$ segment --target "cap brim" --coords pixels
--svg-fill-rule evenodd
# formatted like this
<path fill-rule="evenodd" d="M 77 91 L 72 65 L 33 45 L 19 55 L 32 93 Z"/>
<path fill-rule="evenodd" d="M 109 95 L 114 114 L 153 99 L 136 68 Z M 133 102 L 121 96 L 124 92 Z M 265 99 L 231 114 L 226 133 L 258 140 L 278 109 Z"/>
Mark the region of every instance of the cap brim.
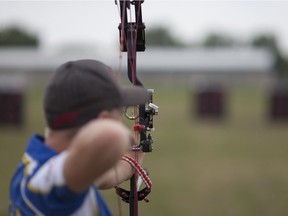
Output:
<path fill-rule="evenodd" d="M 134 86 L 136 87 L 126 87 L 121 89 L 122 93 L 122 106 L 127 106 L 142 105 L 149 101 L 151 92 L 150 94 L 145 88 Z"/>

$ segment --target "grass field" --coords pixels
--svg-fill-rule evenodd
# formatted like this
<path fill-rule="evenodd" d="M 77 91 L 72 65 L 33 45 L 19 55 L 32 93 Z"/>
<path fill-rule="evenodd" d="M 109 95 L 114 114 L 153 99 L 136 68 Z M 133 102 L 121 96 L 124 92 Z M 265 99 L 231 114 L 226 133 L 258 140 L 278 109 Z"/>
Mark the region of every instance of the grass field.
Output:
<path fill-rule="evenodd" d="M 270 124 L 266 118 L 266 97 L 264 91 L 253 89 L 235 89 L 230 91 L 228 97 L 228 116 L 223 122 L 209 121 L 198 121 L 191 113 L 193 109 L 193 94 L 183 87 L 161 87 L 156 89 L 155 101 L 160 107 L 160 113 L 155 119 L 156 130 L 153 135 L 155 140 L 154 151 L 146 156 L 145 166 L 149 169 L 153 185 L 149 203 L 139 203 L 139 215 L 152 216 L 171 216 L 175 215 L 188 216 L 284 216 L 288 215 L 288 156 L 288 124 Z M 42 88 L 30 88 L 26 95 L 27 107 L 26 111 L 27 115 L 25 126 L 21 128 L 1 127 L 0 132 L 0 175 L 0 216 L 7 216 L 9 181 L 25 147 L 26 141 L 32 132 L 42 133 L 44 125 L 42 117 Z M 104 195 L 116 216 L 117 214 L 117 199 L 113 191 L 104 191 Z M 121 206 L 123 215 L 128 215 L 127 205 L 123 202 Z"/>

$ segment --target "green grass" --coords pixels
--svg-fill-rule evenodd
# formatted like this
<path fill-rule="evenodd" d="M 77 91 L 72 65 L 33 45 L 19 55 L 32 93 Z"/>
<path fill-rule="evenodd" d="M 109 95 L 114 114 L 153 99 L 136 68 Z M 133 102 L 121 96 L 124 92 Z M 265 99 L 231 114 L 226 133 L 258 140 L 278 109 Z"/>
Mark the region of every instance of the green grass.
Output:
<path fill-rule="evenodd" d="M 155 90 L 155 103 L 160 106 L 159 116 L 155 117 L 155 123 L 156 131 L 152 133 L 155 141 L 154 151 L 146 155 L 145 165 L 149 170 L 153 185 L 149 203 L 139 202 L 139 215 L 149 216 L 153 215 L 210 216 L 266 216 L 271 215 L 284 216 L 288 215 L 288 174 L 287 170 L 288 162 L 288 124 L 270 124 L 266 117 L 266 107 L 267 103 L 264 91 L 253 89 L 231 89 L 227 96 L 227 118 L 221 122 L 205 120 L 200 122 L 194 115 L 194 94 L 183 87 L 161 87 Z M 0 128 L 1 157 L 0 170 L 0 215 L 7 216 L 9 181 L 23 151 L 27 140 L 31 133 L 42 133 L 44 125 L 42 114 L 42 88 L 36 87 L 27 91 L 27 116 L 25 126 L 21 128 Z M 117 214 L 117 199 L 113 190 L 103 192 L 112 210 Z M 128 215 L 127 204 L 122 202 L 121 206 L 123 215 Z"/>

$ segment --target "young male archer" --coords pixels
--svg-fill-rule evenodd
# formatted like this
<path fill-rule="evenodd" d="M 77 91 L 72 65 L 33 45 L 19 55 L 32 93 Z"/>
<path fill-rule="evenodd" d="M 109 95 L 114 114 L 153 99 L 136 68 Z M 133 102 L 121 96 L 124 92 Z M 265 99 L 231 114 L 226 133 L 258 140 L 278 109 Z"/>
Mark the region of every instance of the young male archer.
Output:
<path fill-rule="evenodd" d="M 99 189 L 110 189 L 133 176 L 133 170 L 129 163 L 121 160 L 122 156 L 129 156 L 133 158 L 134 154 L 131 150 L 131 134 L 125 126 L 121 123 L 122 107 L 143 104 L 149 100 L 149 93 L 140 87 L 121 88 L 115 79 L 111 69 L 100 61 L 84 59 L 65 63 L 58 68 L 47 85 L 44 100 L 44 109 L 47 125 L 44 136 L 38 135 L 32 135 L 29 141 L 25 152 L 11 181 L 10 192 L 11 205 L 9 209 L 10 215 L 47 215 L 64 216 L 68 215 L 79 216 L 101 215 L 105 216 L 112 215 L 99 192 Z M 144 156 L 142 152 L 138 156 L 139 163 L 143 161 Z"/>

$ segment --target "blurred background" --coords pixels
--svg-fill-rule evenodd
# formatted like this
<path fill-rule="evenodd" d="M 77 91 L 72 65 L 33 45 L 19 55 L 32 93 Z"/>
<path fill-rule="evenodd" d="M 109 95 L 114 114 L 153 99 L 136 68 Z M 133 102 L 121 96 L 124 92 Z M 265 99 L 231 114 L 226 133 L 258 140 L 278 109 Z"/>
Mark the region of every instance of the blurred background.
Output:
<path fill-rule="evenodd" d="M 287 26 L 288 14 L 288 1 L 165 1 L 147 0 L 142 4 L 143 20 L 146 25 L 146 51 L 138 54 L 137 65 L 139 76 L 146 88 L 155 88 L 154 102 L 160 107 L 159 116 L 155 116 L 154 151 L 146 155 L 145 167 L 149 170 L 153 185 L 149 203 L 139 203 L 139 215 L 228 216 L 255 216 L 288 215 L 288 169 L 288 30 Z M 129 85 L 126 76 L 126 54 L 120 58 L 118 33 L 119 13 L 114 1 L 0 1 L 0 211 L 0 215 L 8 215 L 9 193 L 9 182 L 26 146 L 26 142 L 33 133 L 43 134 L 45 124 L 42 108 L 42 100 L 45 83 L 55 68 L 66 61 L 84 58 L 98 59 L 110 65 L 118 74 L 120 64 L 123 84 Z M 118 203 L 114 191 L 105 191 L 104 195 L 114 213 L 118 215 Z M 124 216 L 128 214 L 127 205 L 122 202 L 121 207 Z"/>

